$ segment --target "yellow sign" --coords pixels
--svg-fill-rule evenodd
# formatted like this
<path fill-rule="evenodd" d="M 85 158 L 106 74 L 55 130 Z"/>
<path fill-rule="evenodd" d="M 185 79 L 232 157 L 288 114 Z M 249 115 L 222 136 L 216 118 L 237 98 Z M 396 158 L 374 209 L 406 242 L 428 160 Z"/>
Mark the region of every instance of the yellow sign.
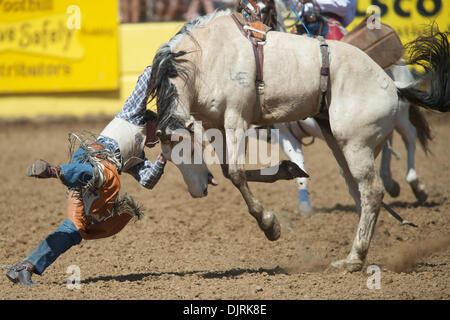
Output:
<path fill-rule="evenodd" d="M 118 12 L 117 1 L 102 0 L 0 0 L 0 93 L 53 92 L 66 92 L 112 90 L 117 89 L 119 85 L 118 54 Z"/>
<path fill-rule="evenodd" d="M 405 44 L 415 39 L 424 32 L 424 30 L 435 21 L 439 27 L 440 31 L 450 31 L 450 0 L 357 0 L 357 16 L 353 23 L 347 28 L 350 30 L 358 24 L 367 15 L 372 15 L 372 22 L 375 28 L 377 20 L 390 26 L 398 33 L 404 45 Z"/>

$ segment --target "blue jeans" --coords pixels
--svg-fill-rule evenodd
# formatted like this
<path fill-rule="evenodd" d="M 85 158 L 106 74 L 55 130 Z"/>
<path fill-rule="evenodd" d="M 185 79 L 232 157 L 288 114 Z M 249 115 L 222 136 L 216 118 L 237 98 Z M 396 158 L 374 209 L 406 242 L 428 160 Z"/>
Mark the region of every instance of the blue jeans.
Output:
<path fill-rule="evenodd" d="M 61 171 L 60 175 L 62 183 L 71 189 L 85 186 L 93 176 L 93 170 L 92 166 L 88 162 L 86 165 L 86 159 L 85 155 L 86 151 L 82 148 L 80 148 L 72 155 L 71 163 L 62 165 L 60 165 Z"/>
<path fill-rule="evenodd" d="M 35 272 L 40 275 L 63 253 L 73 246 L 79 244 L 82 239 L 79 232 L 71 220 L 66 219 L 59 228 L 49 235 L 40 245 L 25 259 L 35 266 Z M 76 189 L 84 186 L 93 178 L 93 168 L 86 160 L 86 152 L 83 148 L 79 148 L 73 155 L 70 164 L 60 165 L 61 171 L 60 175 L 62 183 L 70 189 Z"/>
<path fill-rule="evenodd" d="M 45 270 L 48 267 L 62 254 L 74 245 L 78 245 L 82 239 L 77 229 L 71 220 L 66 219 L 59 228 L 49 235 L 47 236 L 45 240 L 41 242 L 37 248 L 33 250 L 31 254 L 23 260 L 29 261 L 35 268 L 35 273 L 41 275 Z"/>
<path fill-rule="evenodd" d="M 35 268 L 35 272 L 39 275 L 43 273 L 45 269 L 51 265 L 57 258 L 71 247 L 80 243 L 82 239 L 77 229 L 71 220 L 66 219 L 59 228 L 49 235 L 40 244 L 25 260 L 29 261 Z M 86 164 L 85 149 L 79 148 L 73 155 L 70 164 L 60 165 L 61 170 L 60 177 L 64 185 L 71 189 L 82 187 L 93 177 L 93 170 L 91 164 Z"/>

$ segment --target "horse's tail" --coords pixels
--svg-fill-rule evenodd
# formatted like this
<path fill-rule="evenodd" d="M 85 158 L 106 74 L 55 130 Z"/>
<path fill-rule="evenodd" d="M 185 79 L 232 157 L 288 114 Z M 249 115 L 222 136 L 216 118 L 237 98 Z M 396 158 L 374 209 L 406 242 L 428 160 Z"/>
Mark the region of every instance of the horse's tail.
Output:
<path fill-rule="evenodd" d="M 424 91 L 412 85 L 405 88 L 398 88 L 399 96 L 407 100 L 413 104 L 429 109 L 442 112 L 446 112 L 450 111 L 450 56 L 448 36 L 449 32 L 441 32 L 431 25 L 429 35 L 424 35 L 409 43 L 406 48 L 410 50 L 410 59 L 408 64 L 417 64 L 424 67 L 428 78 L 426 82 L 427 91 Z"/>
<path fill-rule="evenodd" d="M 419 108 L 411 103 L 409 110 L 409 117 L 410 121 L 417 130 L 417 137 L 425 153 L 429 153 L 429 143 L 432 139 L 431 130 L 428 122 L 426 118 Z"/>

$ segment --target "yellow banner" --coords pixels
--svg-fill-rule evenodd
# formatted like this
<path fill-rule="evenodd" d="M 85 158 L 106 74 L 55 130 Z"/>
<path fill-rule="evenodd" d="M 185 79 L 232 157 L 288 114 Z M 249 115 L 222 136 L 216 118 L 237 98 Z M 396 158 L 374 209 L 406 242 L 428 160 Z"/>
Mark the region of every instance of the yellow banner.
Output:
<path fill-rule="evenodd" d="M 372 15 L 374 26 L 377 19 L 382 23 L 384 23 L 394 28 L 399 35 L 404 45 L 405 44 L 417 38 L 424 30 L 428 26 L 432 23 L 436 22 L 441 31 L 450 31 L 450 0 L 357 0 L 357 16 L 353 23 L 347 28 L 350 30 L 362 21 L 366 15 Z"/>
<path fill-rule="evenodd" d="M 53 92 L 67 92 L 113 90 L 117 89 L 119 85 L 118 54 L 118 1 L 100 0 L 0 0 L 0 93 Z"/>

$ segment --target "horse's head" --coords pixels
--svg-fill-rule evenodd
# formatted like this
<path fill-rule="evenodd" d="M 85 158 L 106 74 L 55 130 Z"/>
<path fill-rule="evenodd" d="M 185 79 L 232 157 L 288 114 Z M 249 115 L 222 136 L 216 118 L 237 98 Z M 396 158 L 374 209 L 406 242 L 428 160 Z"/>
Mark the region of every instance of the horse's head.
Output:
<path fill-rule="evenodd" d="M 209 170 L 203 158 L 203 139 L 194 133 L 190 124 L 186 128 L 174 130 L 167 128 L 163 130 L 159 129 L 156 133 L 161 142 L 161 146 L 164 157 L 175 164 L 181 172 L 184 180 L 192 197 L 197 198 L 207 196 L 208 192 L 208 185 L 211 184 L 215 186 L 217 182 Z"/>

